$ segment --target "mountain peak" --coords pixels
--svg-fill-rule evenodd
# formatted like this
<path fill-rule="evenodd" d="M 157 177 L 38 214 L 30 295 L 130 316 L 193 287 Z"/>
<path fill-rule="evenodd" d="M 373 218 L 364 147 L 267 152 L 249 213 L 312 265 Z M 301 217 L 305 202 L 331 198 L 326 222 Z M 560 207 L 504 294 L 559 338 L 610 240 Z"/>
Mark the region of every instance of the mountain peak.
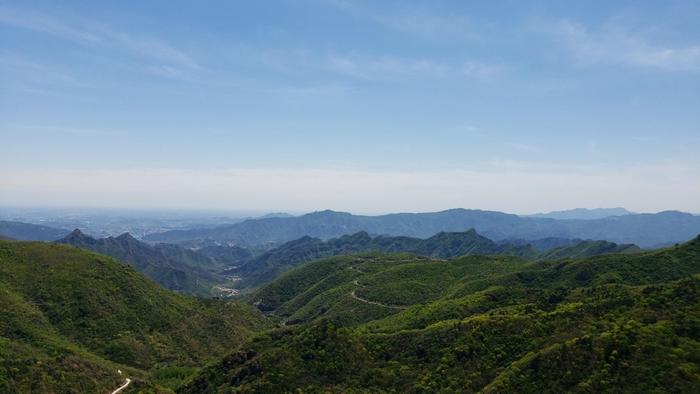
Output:
<path fill-rule="evenodd" d="M 325 210 L 312 212 L 302 216 L 313 217 L 317 217 L 324 218 L 322 217 L 341 216 L 351 216 L 351 214 L 346 212 L 342 212 L 330 210 L 331 209 L 327 209 Z"/>
<path fill-rule="evenodd" d="M 134 242 L 134 241 L 138 242 L 138 240 L 132 236 L 129 232 L 126 232 L 116 237 L 117 240 L 130 242 Z"/>
<path fill-rule="evenodd" d="M 72 232 L 67 235 L 69 236 L 85 236 L 85 234 L 78 228 L 77 228 L 72 231 Z"/>
<path fill-rule="evenodd" d="M 62 239 L 63 240 L 81 240 L 83 241 L 88 240 L 92 240 L 92 237 L 89 236 L 81 231 L 80 229 L 76 228 Z"/>

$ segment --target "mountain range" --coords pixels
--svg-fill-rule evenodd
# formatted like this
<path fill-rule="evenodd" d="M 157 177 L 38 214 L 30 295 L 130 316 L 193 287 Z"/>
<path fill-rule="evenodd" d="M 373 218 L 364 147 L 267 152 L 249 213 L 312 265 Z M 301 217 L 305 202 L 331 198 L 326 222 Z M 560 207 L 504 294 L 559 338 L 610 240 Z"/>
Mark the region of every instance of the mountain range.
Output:
<path fill-rule="evenodd" d="M 273 280 L 291 268 L 307 262 L 330 256 L 354 254 L 366 252 L 407 253 L 434 258 L 445 259 L 468 255 L 508 255 L 531 259 L 561 258 L 570 257 L 580 258 L 607 253 L 633 253 L 641 250 L 636 246 L 631 244 L 620 245 L 605 241 L 593 241 L 571 240 L 555 242 L 548 240 L 536 243 L 541 247 L 546 244 L 551 246 L 543 249 L 538 249 L 527 243 L 494 242 L 472 229 L 464 232 L 442 232 L 426 239 L 408 237 L 372 236 L 365 232 L 347 235 L 325 241 L 307 236 L 291 241 L 271 250 L 241 262 L 239 266 L 226 271 L 240 277 L 241 281 L 236 286 L 243 288 L 254 288 Z"/>
<path fill-rule="evenodd" d="M 631 212 L 624 208 L 619 207 L 617 208 L 596 208 L 594 209 L 578 208 L 568 210 L 556 211 L 545 213 L 539 213 L 531 215 L 523 215 L 529 217 L 549 218 L 556 219 L 578 219 L 582 220 L 601 219 L 614 216 L 622 216 L 634 214 L 635 213 Z"/>
<path fill-rule="evenodd" d="M 624 252 L 624 247 L 601 241 L 566 242 L 551 238 L 539 244 L 557 247 L 541 251 L 528 244 L 494 242 L 473 231 L 458 233 L 443 233 L 427 239 L 356 234 L 329 241 L 303 239 L 298 245 L 314 245 L 322 252 L 338 250 L 348 254 L 319 259 L 292 267 L 239 302 L 197 298 L 167 291 L 130 265 L 100 254 L 58 243 L 13 241 L 0 241 L 0 377 L 0 392 L 110 392 L 130 378 L 129 392 L 167 393 L 266 392 L 604 392 L 624 389 L 633 392 L 696 392 L 700 382 L 696 353 L 700 343 L 700 238 L 662 250 L 583 256 L 601 251 Z M 138 250 L 144 246 L 127 235 L 97 241 L 75 231 L 72 236 L 84 244 L 113 244 Z M 426 254 L 370 252 L 353 253 L 363 243 L 396 249 L 417 248 Z M 161 254 L 171 259 L 194 253 L 173 245 L 161 245 Z M 502 254 L 510 251 L 548 255 L 549 260 Z M 496 255 L 469 255 L 471 246 Z M 312 249 L 300 248 L 296 252 L 303 257 Z M 457 258 L 439 258 L 454 253 L 467 254 Z"/>
<path fill-rule="evenodd" d="M 370 234 L 427 238 L 440 232 L 459 232 L 473 229 L 492 240 L 516 239 L 533 240 L 545 238 L 560 238 L 603 239 L 617 243 L 633 243 L 645 248 L 665 246 L 689 240 L 700 232 L 700 217 L 677 211 L 666 211 L 653 214 L 633 214 L 587 220 L 526 217 L 492 211 L 453 209 L 434 213 L 404 213 L 375 216 L 365 216 L 333 211 L 322 211 L 294 217 L 279 217 L 248 220 L 234 224 L 205 229 L 178 230 L 147 235 L 144 239 L 156 242 L 183 243 L 208 243 L 235 244 L 240 246 L 271 247 L 305 236 L 323 239 L 329 239 L 364 231 Z"/>
<path fill-rule="evenodd" d="M 68 230 L 60 229 L 47 226 L 14 221 L 0 221 L 0 235 L 9 238 L 19 240 L 49 241 L 53 241 L 65 236 L 71 231 Z"/>
<path fill-rule="evenodd" d="M 514 256 L 468 256 L 446 261 L 408 255 L 369 254 L 353 256 L 339 256 L 313 262 L 294 269 L 252 295 L 249 301 L 279 321 L 279 328 L 257 336 L 217 362 L 206 367 L 179 389 L 180 393 L 251 392 L 474 392 L 493 393 L 516 392 L 697 392 L 700 382 L 696 353 L 700 339 L 700 237 L 685 244 L 661 250 L 629 255 L 604 255 L 584 259 L 530 262 Z"/>
<path fill-rule="evenodd" d="M 110 256 L 124 263 L 130 264 L 138 271 L 143 273 L 157 283 L 168 289 L 203 296 L 211 296 L 213 286 L 227 282 L 227 278 L 219 274 L 224 266 L 204 255 L 177 245 L 167 244 L 158 244 L 152 245 L 139 241 L 127 233 L 114 237 L 96 239 L 88 236 L 77 229 L 56 242 L 73 246 Z"/>

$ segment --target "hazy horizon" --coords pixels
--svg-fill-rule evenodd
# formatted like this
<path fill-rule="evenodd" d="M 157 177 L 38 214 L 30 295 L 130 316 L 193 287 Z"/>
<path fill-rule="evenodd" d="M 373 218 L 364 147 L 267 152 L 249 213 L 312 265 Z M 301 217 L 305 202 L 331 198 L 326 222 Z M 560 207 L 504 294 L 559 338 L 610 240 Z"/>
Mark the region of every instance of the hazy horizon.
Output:
<path fill-rule="evenodd" d="M 523 213 L 545 212 L 580 207 L 622 207 L 639 212 L 675 211 L 700 212 L 700 4 L 692 1 L 591 3 L 565 4 L 557 1 L 468 3 L 457 1 L 376 2 L 343 0 L 278 1 L 273 3 L 211 2 L 206 4 L 157 1 L 145 3 L 106 2 L 73 4 L 36 0 L 3 2 L 0 6 L 0 138 L 0 205 L 110 207 L 130 209 L 192 209 L 306 212 L 323 209 L 368 213 L 437 210 L 460 207 Z"/>
<path fill-rule="evenodd" d="M 355 215 L 376 216 L 409 213 L 431 213 L 459 209 L 501 212 L 521 216 L 529 216 L 571 211 L 581 209 L 592 211 L 600 209 L 624 209 L 633 214 L 654 214 L 666 211 L 677 211 L 699 216 L 700 213 L 680 210 L 644 211 L 635 211 L 622 207 L 574 207 L 565 209 L 534 212 L 520 212 L 484 209 L 476 207 L 449 207 L 428 211 L 358 211 L 338 209 L 320 208 L 309 211 L 300 211 L 280 209 L 256 210 L 224 209 L 185 209 L 141 208 L 137 207 L 131 208 L 118 207 L 54 206 L 48 205 L 42 206 L 0 205 L 0 220 L 6 220 L 13 217 L 25 217 L 33 215 L 46 219 L 50 218 L 74 215 L 87 217 L 104 215 L 125 216 L 130 216 L 142 218 L 155 217 L 184 217 L 195 218 L 218 217 L 234 219 L 251 218 L 257 218 L 268 215 L 285 214 L 296 216 L 300 216 L 317 212 L 330 211 Z"/>

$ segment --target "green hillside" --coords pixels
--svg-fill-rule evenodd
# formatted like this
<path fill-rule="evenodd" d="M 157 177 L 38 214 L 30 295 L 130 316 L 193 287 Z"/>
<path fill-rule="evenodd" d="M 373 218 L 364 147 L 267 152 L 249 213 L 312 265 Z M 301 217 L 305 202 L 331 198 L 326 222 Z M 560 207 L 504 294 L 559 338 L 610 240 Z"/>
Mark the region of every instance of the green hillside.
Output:
<path fill-rule="evenodd" d="M 167 289 L 202 296 L 210 296 L 215 293 L 211 290 L 215 285 L 227 283 L 227 278 L 219 273 L 223 266 L 208 257 L 177 245 L 165 244 L 150 245 L 139 241 L 127 233 L 114 237 L 96 239 L 88 236 L 77 229 L 56 242 L 75 246 L 84 249 L 107 255 L 130 265 Z"/>
<path fill-rule="evenodd" d="M 441 232 L 425 239 L 406 237 L 379 236 L 371 237 L 366 231 L 325 241 L 307 236 L 287 243 L 249 259 L 239 266 L 228 271 L 242 278 L 237 286 L 243 288 L 255 288 L 270 282 L 288 270 L 307 262 L 327 257 L 371 252 L 408 253 L 442 259 L 474 255 L 484 256 L 499 255 L 519 256 L 530 260 L 551 259 L 570 257 L 580 258 L 609 253 L 633 253 L 641 250 L 636 246 L 629 244 L 620 245 L 605 241 L 595 241 L 567 240 L 567 245 L 548 248 L 539 251 L 533 245 L 541 246 L 554 241 L 554 245 L 563 241 L 546 239 L 541 242 L 526 243 L 495 242 L 479 234 L 474 229 L 463 232 Z"/>
<path fill-rule="evenodd" d="M 132 268 L 105 256 L 58 244 L 0 241 L 0 376 L 0 392 L 97 392 L 115 388 L 123 379 L 116 373 L 117 367 L 143 382 L 191 370 L 230 351 L 253 333 L 267 326 L 266 319 L 245 304 L 195 298 L 170 292 L 160 287 Z"/>
<path fill-rule="evenodd" d="M 467 257 L 445 262 L 403 255 L 372 255 L 341 257 L 311 263 L 291 271 L 254 295 L 252 299 L 258 306 L 284 318 L 285 326 L 254 338 L 222 361 L 206 368 L 180 391 L 184 393 L 309 391 L 354 392 L 593 392 L 610 391 L 641 392 L 699 392 L 700 383 L 700 237 L 679 247 L 631 255 L 607 255 L 584 259 L 529 262 L 512 257 Z"/>
<path fill-rule="evenodd" d="M 544 251 L 537 256 L 538 259 L 578 258 L 590 257 L 603 254 L 637 253 L 642 250 L 634 244 L 618 244 L 602 240 L 600 241 L 583 241 L 571 246 L 559 247 Z"/>

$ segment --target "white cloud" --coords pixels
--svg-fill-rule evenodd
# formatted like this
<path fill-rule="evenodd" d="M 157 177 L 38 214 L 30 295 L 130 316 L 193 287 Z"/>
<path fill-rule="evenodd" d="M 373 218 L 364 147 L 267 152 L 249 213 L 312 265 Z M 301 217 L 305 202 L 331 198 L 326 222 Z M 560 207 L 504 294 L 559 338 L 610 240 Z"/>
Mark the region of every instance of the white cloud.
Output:
<path fill-rule="evenodd" d="M 99 206 L 161 208 L 191 208 L 310 211 L 324 208 L 364 212 L 427 211 L 455 207 L 491 209 L 515 212 L 533 212 L 584 206 L 623 206 L 636 211 L 655 211 L 669 209 L 700 211 L 700 183 L 700 169 L 674 165 L 649 165 L 618 168 L 575 167 L 569 168 L 502 162 L 478 169 L 454 169 L 423 171 L 374 171 L 339 169 L 315 170 L 268 169 L 200 170 L 165 169 L 115 170 L 30 170 L 4 171 L 0 176 L 0 204 Z"/>
<path fill-rule="evenodd" d="M 578 63 L 582 65 L 590 65 L 603 63 L 628 66 L 647 67 L 670 71 L 700 71 L 700 45 L 667 45 L 653 44 L 643 38 L 618 27 L 610 27 L 595 31 L 591 30 L 580 24 L 567 20 L 561 20 L 554 25 L 552 31 L 566 46 L 574 55 Z"/>

